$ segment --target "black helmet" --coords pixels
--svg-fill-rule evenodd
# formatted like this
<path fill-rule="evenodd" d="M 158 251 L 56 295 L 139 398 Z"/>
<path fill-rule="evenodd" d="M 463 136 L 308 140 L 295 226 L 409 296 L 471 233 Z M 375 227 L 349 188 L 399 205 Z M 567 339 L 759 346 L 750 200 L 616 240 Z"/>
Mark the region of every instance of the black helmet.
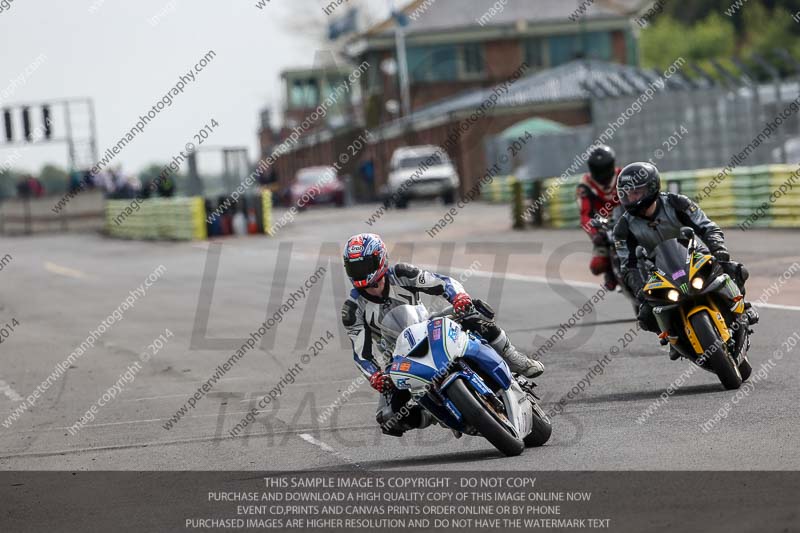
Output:
<path fill-rule="evenodd" d="M 588 165 L 591 176 L 602 185 L 608 185 L 614 176 L 616 168 L 615 155 L 613 149 L 605 145 L 599 145 L 592 150 L 589 156 Z"/>
<path fill-rule="evenodd" d="M 661 187 L 661 181 L 659 171 L 654 165 L 644 162 L 631 163 L 623 168 L 617 180 L 617 192 L 621 203 L 626 211 L 634 215 L 641 215 L 650 207 L 659 195 Z"/>

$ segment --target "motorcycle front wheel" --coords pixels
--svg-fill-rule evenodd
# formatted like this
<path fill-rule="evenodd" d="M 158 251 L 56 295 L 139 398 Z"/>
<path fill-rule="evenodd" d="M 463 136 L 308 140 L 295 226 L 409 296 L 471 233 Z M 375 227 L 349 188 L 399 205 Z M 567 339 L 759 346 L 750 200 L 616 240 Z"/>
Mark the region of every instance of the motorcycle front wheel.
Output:
<path fill-rule="evenodd" d="M 447 389 L 447 395 L 462 415 L 466 423 L 474 428 L 485 438 L 500 451 L 507 456 L 516 456 L 521 454 L 526 446 L 523 440 L 517 437 L 495 418 L 492 408 L 488 405 L 461 379 L 456 379 Z"/>
<path fill-rule="evenodd" d="M 709 363 L 725 388 L 729 390 L 738 389 L 742 383 L 742 376 L 736 364 L 728 352 L 727 347 L 714 327 L 711 318 L 707 312 L 703 311 L 697 313 L 689 319 L 703 351 L 707 355 Z"/>
<path fill-rule="evenodd" d="M 552 426 L 550 420 L 538 404 L 533 403 L 532 430 L 530 434 L 523 439 L 526 447 L 536 447 L 544 445 L 550 438 L 552 431 Z"/>

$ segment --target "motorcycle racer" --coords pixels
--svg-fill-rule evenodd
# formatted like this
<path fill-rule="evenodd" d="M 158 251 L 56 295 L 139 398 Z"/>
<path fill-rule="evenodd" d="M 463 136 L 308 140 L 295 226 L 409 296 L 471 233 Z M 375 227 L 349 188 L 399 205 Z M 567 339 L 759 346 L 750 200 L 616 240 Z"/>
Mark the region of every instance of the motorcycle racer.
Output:
<path fill-rule="evenodd" d="M 512 372 L 531 378 L 543 374 L 544 368 L 542 364 L 520 352 L 512 345 L 504 331 L 495 324 L 493 310 L 481 300 L 472 300 L 458 281 L 446 276 L 426 271 L 408 263 L 400 263 L 390 266 L 386 246 L 378 234 L 362 233 L 350 238 L 344 248 L 343 259 L 347 275 L 354 287 L 342 308 L 342 321 L 352 342 L 355 363 L 369 380 L 372 387 L 382 394 L 376 418 L 385 433 L 398 436 L 408 429 L 425 427 L 433 422 L 428 414 L 418 407 L 406 409 L 402 421 L 388 428 L 383 425 L 398 413 L 411 398 L 409 391 L 395 389 L 385 369 L 389 361 L 388 353 L 393 348 L 380 345 L 380 320 L 392 309 L 400 305 L 418 305 L 420 293 L 444 297 L 452 305 L 455 312 L 462 315 L 462 325 L 483 337 L 508 364 Z"/>
<path fill-rule="evenodd" d="M 692 228 L 701 241 L 698 249 L 715 257 L 724 271 L 737 285 L 745 295 L 745 282 L 750 275 L 744 265 L 731 261 L 724 239 L 724 234 L 718 225 L 709 219 L 699 206 L 686 196 L 661 191 L 661 182 L 659 170 L 652 163 L 640 162 L 627 165 L 620 173 L 617 180 L 617 192 L 625 211 L 614 229 L 615 248 L 619 258 L 624 282 L 640 302 L 638 317 L 640 327 L 648 331 L 661 333 L 653 314 L 651 305 L 645 301 L 642 291 L 646 282 L 639 270 L 636 249 L 640 245 L 650 252 L 660 243 L 666 240 L 681 237 L 681 228 L 685 226 Z M 758 322 L 758 315 L 748 301 L 745 305 L 750 325 Z M 681 356 L 670 345 L 670 358 L 674 360 Z"/>
<path fill-rule="evenodd" d="M 591 239 L 593 246 L 590 270 L 593 275 L 604 275 L 604 287 L 609 290 L 614 290 L 618 284 L 614 275 L 611 263 L 609 249 L 612 244 L 608 240 L 605 232 L 591 224 L 593 219 L 597 216 L 611 219 L 616 208 L 620 205 L 616 190 L 617 177 L 620 171 L 616 166 L 615 155 L 613 149 L 605 145 L 596 146 L 591 152 L 588 161 L 589 173 L 584 175 L 576 188 L 576 196 L 580 213 L 581 226 Z"/>

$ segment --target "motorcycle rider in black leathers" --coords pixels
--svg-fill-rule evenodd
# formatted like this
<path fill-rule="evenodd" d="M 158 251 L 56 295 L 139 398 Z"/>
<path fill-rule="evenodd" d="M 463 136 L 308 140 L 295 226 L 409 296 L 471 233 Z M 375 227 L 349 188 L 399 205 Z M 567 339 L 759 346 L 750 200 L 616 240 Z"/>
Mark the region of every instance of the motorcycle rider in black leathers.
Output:
<path fill-rule="evenodd" d="M 380 325 L 384 315 L 399 305 L 418 305 L 420 293 L 444 297 L 460 316 L 460 321 L 464 328 L 477 333 L 507 362 L 511 371 L 530 378 L 543 374 L 544 368 L 540 362 L 518 351 L 511 343 L 503 330 L 496 325 L 491 307 L 477 299 L 472 300 L 458 281 L 443 275 L 432 273 L 406 263 L 389 264 L 388 253 L 382 239 L 376 234 L 365 233 L 350 237 L 344 249 L 343 259 L 346 272 L 354 287 L 342 308 L 342 321 L 352 342 L 356 365 L 374 389 L 381 393 L 376 418 L 384 434 L 400 436 L 407 430 L 426 427 L 434 421 L 431 416 L 417 405 L 404 409 L 411 399 L 409 390 L 399 390 L 394 387 L 385 369 L 390 360 L 388 353 L 393 347 L 383 345 Z"/>
<path fill-rule="evenodd" d="M 699 250 L 712 255 L 717 259 L 723 270 L 737 285 L 744 296 L 748 273 L 742 264 L 730 261 L 730 255 L 725 245 L 723 232 L 717 224 L 710 220 L 695 202 L 685 196 L 661 191 L 661 181 L 658 169 L 650 163 L 641 162 L 628 165 L 620 173 L 617 183 L 617 191 L 625 212 L 615 226 L 614 233 L 615 246 L 620 262 L 622 276 L 627 286 L 640 302 L 638 317 L 640 327 L 646 331 L 661 333 L 653 314 L 651 305 L 645 301 L 642 291 L 646 283 L 638 267 L 636 248 L 641 244 L 649 254 L 660 243 L 668 239 L 681 238 L 681 227 L 690 227 L 701 240 Z M 748 321 L 754 325 L 758 320 L 758 315 L 749 303 L 745 303 Z M 674 360 L 680 357 L 679 353 L 670 346 L 670 358 Z"/>

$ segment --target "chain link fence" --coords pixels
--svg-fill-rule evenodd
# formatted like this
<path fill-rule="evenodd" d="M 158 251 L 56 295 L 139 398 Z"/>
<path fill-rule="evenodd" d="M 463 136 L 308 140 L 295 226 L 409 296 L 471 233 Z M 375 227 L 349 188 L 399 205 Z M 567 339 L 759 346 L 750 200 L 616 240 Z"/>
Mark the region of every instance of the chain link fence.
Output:
<path fill-rule="evenodd" d="M 498 164 L 502 174 L 514 175 L 520 180 L 538 180 L 561 175 L 566 171 L 577 168 L 571 175 L 586 172 L 585 163 L 575 160 L 612 124 L 615 133 L 607 143 L 615 149 L 620 165 L 635 161 L 650 160 L 663 171 L 690 170 L 724 167 L 732 162 L 732 158 L 754 143 L 755 138 L 800 95 L 800 81 L 783 81 L 780 85 L 773 84 L 725 86 L 661 91 L 637 113 L 625 115 L 636 95 L 591 99 L 592 125 L 572 128 L 567 132 L 536 135 L 533 142 L 526 145 L 515 158 L 500 162 L 511 141 L 498 137 L 487 140 L 486 150 L 488 165 Z M 776 131 L 749 151 L 746 159 L 734 164 L 752 166 L 765 164 L 796 163 L 800 161 L 800 121 L 797 113 L 793 112 L 777 126 Z"/>

